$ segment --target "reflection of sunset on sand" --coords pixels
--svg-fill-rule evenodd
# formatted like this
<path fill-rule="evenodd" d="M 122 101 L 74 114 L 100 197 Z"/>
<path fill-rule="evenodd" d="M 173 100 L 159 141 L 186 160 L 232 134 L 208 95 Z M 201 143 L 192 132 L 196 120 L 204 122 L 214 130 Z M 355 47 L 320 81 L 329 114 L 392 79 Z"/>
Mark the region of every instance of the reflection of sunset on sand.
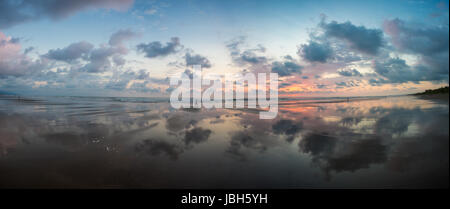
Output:
<path fill-rule="evenodd" d="M 425 100 L 412 96 L 353 99 L 343 102 L 337 99 L 296 100 L 281 102 L 277 118 L 270 120 L 260 120 L 257 111 L 229 109 L 174 110 L 165 102 L 134 101 L 130 99 L 110 98 L 83 98 L 45 97 L 19 100 L 14 96 L 2 96 L 0 100 L 0 147 L 1 151 L 0 162 L 0 184 L 4 187 L 64 187 L 87 188 L 97 187 L 152 188 L 258 188 L 262 187 L 287 188 L 301 188 L 313 186 L 319 188 L 369 188 L 438 187 L 448 185 L 448 103 L 432 100 Z M 362 179 L 355 183 L 354 178 Z"/>

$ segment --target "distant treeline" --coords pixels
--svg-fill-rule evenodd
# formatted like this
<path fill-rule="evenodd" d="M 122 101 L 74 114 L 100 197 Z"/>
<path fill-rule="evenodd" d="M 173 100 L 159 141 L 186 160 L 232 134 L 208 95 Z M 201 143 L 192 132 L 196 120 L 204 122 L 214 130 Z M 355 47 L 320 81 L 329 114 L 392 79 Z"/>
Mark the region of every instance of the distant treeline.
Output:
<path fill-rule="evenodd" d="M 447 86 L 448 87 L 443 87 L 436 89 L 431 90 L 427 90 L 424 92 L 413 94 L 416 95 L 424 95 L 439 94 L 449 93 L 449 87 Z"/>

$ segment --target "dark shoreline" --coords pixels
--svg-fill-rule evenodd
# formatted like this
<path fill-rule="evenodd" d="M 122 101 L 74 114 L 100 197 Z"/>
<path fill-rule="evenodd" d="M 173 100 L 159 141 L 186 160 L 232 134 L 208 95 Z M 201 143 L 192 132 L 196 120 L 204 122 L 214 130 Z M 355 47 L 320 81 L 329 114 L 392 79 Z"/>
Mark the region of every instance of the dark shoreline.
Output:
<path fill-rule="evenodd" d="M 444 93 L 440 94 L 431 94 L 415 95 L 411 95 L 418 98 L 428 100 L 434 100 L 442 102 L 449 102 L 449 93 Z"/>

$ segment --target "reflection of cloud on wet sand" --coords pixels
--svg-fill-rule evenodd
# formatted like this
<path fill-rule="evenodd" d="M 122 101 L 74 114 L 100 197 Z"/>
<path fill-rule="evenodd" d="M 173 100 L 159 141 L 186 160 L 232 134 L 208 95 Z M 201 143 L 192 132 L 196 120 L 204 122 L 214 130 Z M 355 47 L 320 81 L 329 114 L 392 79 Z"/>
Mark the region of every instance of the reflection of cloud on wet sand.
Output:
<path fill-rule="evenodd" d="M 146 139 L 139 142 L 135 145 L 136 152 L 140 153 L 144 153 L 148 154 L 152 156 L 157 156 L 165 154 L 172 160 L 177 160 L 180 154 L 189 149 L 193 147 L 193 145 L 205 142 L 209 137 L 212 131 L 208 129 L 204 129 L 200 127 L 196 127 L 189 130 L 185 130 L 185 136 L 181 140 L 183 141 L 177 140 L 171 140 L 167 138 L 155 139 Z"/>
<path fill-rule="evenodd" d="M 289 142 L 291 142 L 293 141 L 296 134 L 300 132 L 303 127 L 303 125 L 302 121 L 296 123 L 296 121 L 283 119 L 279 121 L 272 126 L 273 133 L 278 134 L 284 134 L 288 136 L 286 140 Z"/>
<path fill-rule="evenodd" d="M 440 170 L 440 166 L 445 165 L 441 159 L 448 159 L 448 129 L 442 127 L 448 127 L 448 112 L 430 111 L 426 112 L 418 108 L 404 109 L 406 108 L 385 108 L 379 106 L 370 108 L 369 114 L 365 117 L 373 118 L 377 118 L 371 129 L 373 134 L 358 134 L 349 129 L 344 128 L 361 122 L 360 117 L 343 117 L 340 123 L 345 125 L 340 129 L 334 129 L 334 132 L 325 132 L 315 131 L 304 135 L 299 143 L 300 152 L 311 155 L 313 164 L 321 168 L 325 173 L 329 180 L 332 172 L 338 173 L 346 171 L 354 172 L 361 169 L 366 169 L 377 164 L 384 164 L 388 170 L 399 172 L 405 172 L 414 169 L 419 171 L 419 167 L 426 167 L 430 170 L 436 169 Z M 322 130 L 328 130 L 327 126 L 335 126 L 333 122 L 321 124 Z M 440 164 L 435 162 L 440 160 Z M 428 172 L 427 176 L 433 172 Z"/>
<path fill-rule="evenodd" d="M 172 160 L 178 159 L 179 154 L 183 153 L 183 148 L 176 144 L 173 144 L 169 142 L 161 140 L 151 139 L 146 139 L 148 140 L 144 140 L 140 143 L 136 144 L 136 151 L 139 152 L 143 152 L 150 155 L 155 156 L 163 154 L 165 154 L 171 158 Z"/>
<path fill-rule="evenodd" d="M 375 138 L 361 139 L 364 137 L 355 135 L 353 136 L 342 136 L 339 138 L 323 134 L 313 133 L 305 136 L 299 143 L 300 151 L 310 154 L 313 158 L 313 163 L 325 171 L 328 177 L 332 171 L 337 172 L 348 171 L 353 172 L 360 169 L 367 168 L 372 164 L 384 163 L 387 158 L 387 147 L 381 143 L 380 138 Z"/>
<path fill-rule="evenodd" d="M 232 155 L 237 157 L 242 160 L 246 160 L 246 155 L 248 154 L 245 152 L 249 150 L 242 150 L 245 148 L 255 150 L 259 152 L 263 152 L 267 149 L 267 145 L 264 143 L 267 139 L 263 139 L 261 135 L 256 137 L 251 133 L 247 132 L 238 132 L 234 134 L 233 134 L 230 141 L 230 145 L 227 149 L 226 152 L 232 154 Z"/>
<path fill-rule="evenodd" d="M 211 130 L 200 128 L 202 127 L 197 127 L 190 130 L 186 131 L 184 141 L 186 145 L 197 144 L 206 141 L 209 137 L 211 133 Z"/>

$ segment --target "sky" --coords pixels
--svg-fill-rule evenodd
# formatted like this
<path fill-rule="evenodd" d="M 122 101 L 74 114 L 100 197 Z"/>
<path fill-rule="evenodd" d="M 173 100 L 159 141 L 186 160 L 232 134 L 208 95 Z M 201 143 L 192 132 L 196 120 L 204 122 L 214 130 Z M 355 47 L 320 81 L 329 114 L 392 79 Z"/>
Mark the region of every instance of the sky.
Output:
<path fill-rule="evenodd" d="M 0 0 L 0 91 L 34 95 L 85 96 L 168 96 L 172 88 L 167 77 L 176 73 L 192 71 L 192 65 L 201 64 L 205 73 L 273 72 L 279 75 L 279 96 L 307 97 L 336 96 L 366 96 L 407 94 L 449 85 L 449 1 L 394 0 L 380 1 L 320 0 L 316 1 L 214 0 L 143 1 L 137 0 L 41 0 Z"/>

